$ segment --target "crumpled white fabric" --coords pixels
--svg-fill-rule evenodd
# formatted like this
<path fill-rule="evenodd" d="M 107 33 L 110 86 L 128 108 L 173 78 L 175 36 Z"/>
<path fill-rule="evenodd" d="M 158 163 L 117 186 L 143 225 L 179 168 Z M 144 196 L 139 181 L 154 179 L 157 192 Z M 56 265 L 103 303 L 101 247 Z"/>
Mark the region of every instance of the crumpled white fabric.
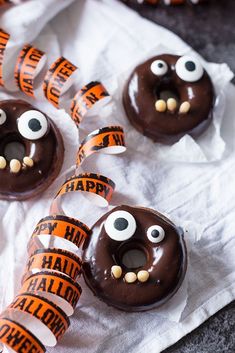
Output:
<path fill-rule="evenodd" d="M 186 53 L 191 49 L 175 35 L 163 28 L 143 19 L 120 3 L 114 0 L 82 0 L 78 1 L 66 0 L 31 0 L 0 14 L 0 26 L 12 34 L 14 54 L 23 43 L 31 41 L 54 57 L 62 54 L 81 68 L 77 86 L 85 84 L 92 80 L 102 80 L 118 100 L 100 111 L 99 116 L 86 117 L 80 131 L 81 137 L 96 128 L 111 123 L 122 122 L 128 131 L 128 151 L 122 156 L 107 156 L 97 155 L 86 162 L 84 169 L 101 172 L 110 177 L 117 183 L 117 189 L 111 204 L 116 205 L 124 203 L 141 205 L 154 208 L 175 218 L 188 226 L 189 230 L 186 235 L 190 250 L 190 264 L 187 276 L 187 297 L 182 314 L 176 321 L 172 307 L 176 306 L 176 296 L 167 307 L 143 313 L 124 313 L 108 307 L 96 299 L 81 280 L 83 293 L 69 330 L 56 348 L 57 352 L 78 352 L 158 353 L 198 326 L 210 316 L 235 298 L 235 266 L 234 254 L 235 246 L 234 227 L 235 193 L 233 177 L 235 170 L 234 141 L 234 103 L 235 89 L 230 83 L 224 91 L 225 102 L 223 118 L 219 123 L 221 134 L 212 133 L 222 144 L 222 148 L 214 154 L 210 154 L 212 140 L 208 137 L 200 145 L 186 138 L 180 142 L 182 147 L 165 151 L 160 146 L 156 146 L 129 127 L 120 106 L 121 78 L 130 67 L 146 55 L 162 45 L 178 53 Z M 37 101 L 36 105 L 49 114 L 57 123 L 64 137 L 66 152 L 63 168 L 60 176 L 49 189 L 39 197 L 25 202 L 0 202 L 0 253 L 1 257 L 0 280 L 0 309 L 4 308 L 12 299 L 20 285 L 19 279 L 24 267 L 26 256 L 26 245 L 34 226 L 38 220 L 47 214 L 51 200 L 62 181 L 67 170 L 73 165 L 78 141 L 76 128 L 69 117 L 63 110 L 57 111 L 47 103 Z M 66 198 L 65 209 L 72 215 L 90 224 L 106 211 L 97 208 L 79 194 Z M 217 74 L 219 88 L 232 77 L 227 65 L 206 64 L 209 71 Z M 18 94 L 7 94 L 1 90 L 0 99 L 21 96 Z M 179 160 L 181 150 L 190 152 Z M 225 79 L 219 82 L 222 73 Z"/>

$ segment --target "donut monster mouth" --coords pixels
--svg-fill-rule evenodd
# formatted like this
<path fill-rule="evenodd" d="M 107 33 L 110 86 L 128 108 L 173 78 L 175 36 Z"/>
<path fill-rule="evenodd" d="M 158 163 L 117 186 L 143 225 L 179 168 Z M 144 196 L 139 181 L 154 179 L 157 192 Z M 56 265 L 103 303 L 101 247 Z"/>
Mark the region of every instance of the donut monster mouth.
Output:
<path fill-rule="evenodd" d="M 150 280 L 151 273 L 151 268 L 147 264 L 151 251 L 154 255 L 154 262 L 153 266 L 155 266 L 157 260 L 162 254 L 160 246 L 165 237 L 165 230 L 158 224 L 153 224 L 147 228 L 144 234 L 138 229 L 136 220 L 130 212 L 120 210 L 114 212 L 109 215 L 104 224 L 106 234 L 113 240 L 120 243 L 117 248 L 114 257 L 115 264 L 111 267 L 110 271 L 113 279 L 117 280 L 121 279 L 128 284 L 137 282 L 144 283 Z M 153 279 L 158 284 L 160 283 L 160 279 Z"/>
<path fill-rule="evenodd" d="M 155 102 L 155 108 L 157 112 L 162 114 L 169 113 L 178 117 L 188 114 L 192 108 L 190 101 L 193 98 L 191 92 L 187 87 L 188 84 L 192 84 L 200 80 L 204 74 L 204 70 L 200 62 L 197 58 L 189 56 L 182 56 L 176 61 L 175 65 L 167 63 L 163 55 L 162 59 L 155 60 L 151 63 L 150 70 L 152 74 L 158 78 L 158 82 L 155 88 L 156 101 Z"/>
<path fill-rule="evenodd" d="M 0 172 L 7 170 L 11 173 L 18 174 L 22 171 L 27 169 L 32 169 L 35 164 L 34 157 L 27 153 L 26 140 L 31 141 L 31 145 L 33 145 L 33 141 L 37 140 L 44 136 L 48 130 L 48 122 L 45 116 L 41 112 L 34 110 L 30 110 L 26 111 L 18 117 L 13 122 L 4 110 L 0 108 L 0 133 L 2 128 L 4 128 L 0 141 Z"/>

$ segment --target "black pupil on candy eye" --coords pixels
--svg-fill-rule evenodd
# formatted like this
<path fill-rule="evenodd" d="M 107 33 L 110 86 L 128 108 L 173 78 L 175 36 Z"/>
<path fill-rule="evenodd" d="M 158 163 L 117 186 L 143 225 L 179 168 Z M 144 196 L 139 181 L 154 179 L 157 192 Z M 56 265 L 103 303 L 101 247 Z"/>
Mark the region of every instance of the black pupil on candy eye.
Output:
<path fill-rule="evenodd" d="M 191 72 L 196 70 L 196 66 L 194 62 L 190 61 L 187 61 L 185 64 L 186 69 Z"/>
<path fill-rule="evenodd" d="M 114 228 L 120 231 L 121 231 L 125 230 L 128 226 L 128 221 L 124 218 L 120 218 L 122 217 L 118 218 L 114 221 Z"/>
<path fill-rule="evenodd" d="M 158 67 L 160 68 L 163 68 L 164 64 L 163 66 L 163 63 L 158 63 Z"/>
<path fill-rule="evenodd" d="M 30 121 L 29 119 L 28 125 L 30 129 L 34 132 L 35 132 L 39 131 L 42 127 L 39 121 L 40 120 L 35 119 L 31 119 Z"/>
<path fill-rule="evenodd" d="M 151 236 L 154 238 L 157 238 L 160 234 L 158 230 L 156 229 L 155 229 L 151 232 Z"/>

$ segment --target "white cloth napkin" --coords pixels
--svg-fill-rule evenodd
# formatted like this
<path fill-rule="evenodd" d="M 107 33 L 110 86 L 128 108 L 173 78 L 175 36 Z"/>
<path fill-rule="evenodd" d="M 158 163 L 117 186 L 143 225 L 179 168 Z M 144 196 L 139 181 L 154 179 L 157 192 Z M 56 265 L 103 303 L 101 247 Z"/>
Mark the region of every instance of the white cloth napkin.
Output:
<path fill-rule="evenodd" d="M 235 242 L 234 231 L 235 193 L 233 175 L 235 171 L 234 138 L 234 102 L 235 88 L 230 84 L 225 90 L 225 113 L 220 118 L 221 134 L 211 133 L 224 147 L 211 156 L 208 152 L 211 148 L 211 139 L 204 140 L 202 144 L 184 139 L 179 151 L 190 151 L 194 157 L 184 155 L 184 159 L 179 162 L 177 150 L 168 150 L 166 155 L 160 146 L 156 147 L 148 140 L 137 134 L 129 125 L 123 115 L 119 100 L 101 111 L 99 116 L 86 117 L 81 132 L 82 136 L 100 126 L 121 121 L 128 131 L 128 150 L 125 155 L 115 156 L 97 156 L 87 161 L 86 168 L 92 171 L 101 171 L 116 182 L 117 190 L 112 204 L 130 203 L 151 207 L 178 219 L 182 224 L 188 221 L 192 228 L 189 237 L 193 236 L 196 224 L 204 232 L 196 244 L 190 238 L 190 266 L 188 272 L 188 296 L 179 322 L 171 320 L 174 315 L 165 308 L 144 313 L 127 314 L 108 307 L 93 296 L 82 281 L 83 293 L 69 330 L 56 348 L 56 352 L 137 353 L 158 353 L 181 338 L 235 298 Z M 172 33 L 143 19 L 120 3 L 114 0 L 84 0 L 79 1 L 45 0 L 31 0 L 0 15 L 0 27 L 11 32 L 13 39 L 12 47 L 16 50 L 24 43 L 30 41 L 54 56 L 63 55 L 79 66 L 81 70 L 77 85 L 85 84 L 92 80 L 99 79 L 103 81 L 118 100 L 121 89 L 120 80 L 131 66 L 146 55 L 162 45 L 175 52 L 184 53 L 191 49 Z M 58 111 L 44 102 L 36 102 L 36 105 L 49 114 L 59 126 L 65 140 L 66 154 L 62 173 L 56 182 L 41 196 L 26 202 L 0 202 L 0 243 L 1 266 L 0 271 L 0 310 L 10 302 L 20 285 L 19 279 L 25 263 L 26 255 L 26 245 L 35 224 L 39 219 L 47 214 L 51 199 L 64 178 L 64 174 L 73 164 L 78 142 L 76 129 L 64 111 Z M 104 211 L 93 207 L 79 195 L 66 198 L 66 211 L 91 225 Z M 218 73 L 218 88 L 222 89 L 232 76 L 226 65 L 207 65 L 208 69 Z M 0 91 L 0 99 L 21 96 Z M 173 297 L 170 308 L 177 304 Z M 140 141 L 141 148 L 136 148 Z M 212 159 L 218 162 L 209 163 Z"/>

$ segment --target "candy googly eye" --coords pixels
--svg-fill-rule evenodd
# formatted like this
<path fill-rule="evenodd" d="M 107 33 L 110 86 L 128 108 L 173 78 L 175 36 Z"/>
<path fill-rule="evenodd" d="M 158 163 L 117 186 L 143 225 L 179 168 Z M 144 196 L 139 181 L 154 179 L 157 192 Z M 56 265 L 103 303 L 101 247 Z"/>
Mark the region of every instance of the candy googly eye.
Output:
<path fill-rule="evenodd" d="M 165 75 L 168 71 L 168 66 L 166 62 L 162 60 L 154 60 L 156 61 L 152 62 L 151 66 L 151 70 L 154 75 L 161 76 Z"/>
<path fill-rule="evenodd" d="M 203 75 L 204 70 L 200 62 L 197 58 L 195 58 L 188 56 L 184 56 L 180 58 L 179 58 L 176 64 L 176 72 L 179 77 L 183 80 L 187 82 L 195 82 L 199 80 L 200 80 Z"/>
<path fill-rule="evenodd" d="M 149 227 L 147 231 L 147 236 L 150 241 L 154 243 L 158 243 L 162 241 L 163 240 L 165 236 L 165 232 L 163 228 L 161 226 L 157 225 L 152 225 L 154 226 Z"/>
<path fill-rule="evenodd" d="M 18 129 L 21 135 L 25 138 L 31 140 L 37 140 L 43 137 L 46 133 L 48 129 L 48 122 L 46 117 L 41 112 L 34 110 L 29 110 L 24 113 L 19 117 L 18 122 Z"/>
<path fill-rule="evenodd" d="M 135 219 L 129 212 L 123 211 L 117 211 L 112 213 L 111 213 L 106 220 L 105 225 L 104 223 L 105 230 L 109 237 L 114 240 L 119 241 L 124 241 L 129 239 L 132 237 L 136 230 L 136 223 Z"/>
<path fill-rule="evenodd" d="M 0 125 L 3 125 L 5 122 L 7 118 L 6 114 L 1 108 L 0 111 Z"/>

